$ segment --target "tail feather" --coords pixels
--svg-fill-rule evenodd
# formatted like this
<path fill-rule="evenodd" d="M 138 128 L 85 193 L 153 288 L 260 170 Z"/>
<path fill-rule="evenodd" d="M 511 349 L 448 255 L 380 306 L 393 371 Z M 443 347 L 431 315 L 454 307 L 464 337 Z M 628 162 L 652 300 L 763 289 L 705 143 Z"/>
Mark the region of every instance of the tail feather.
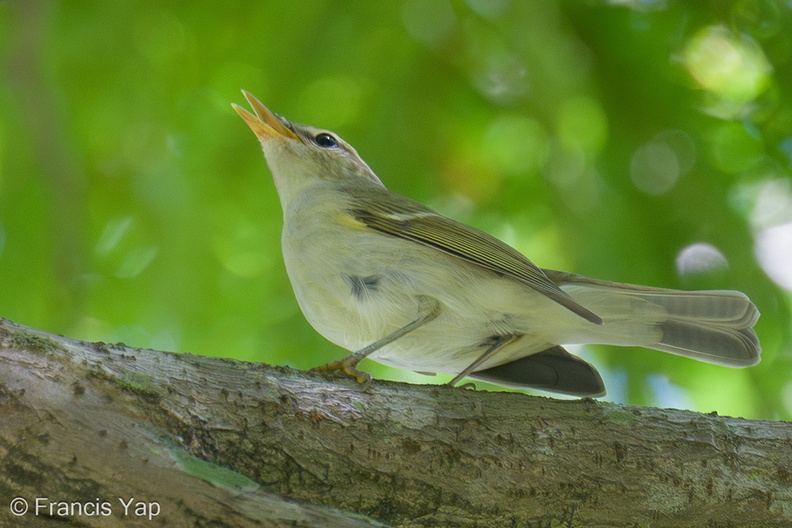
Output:
<path fill-rule="evenodd" d="M 642 346 L 711 363 L 732 367 L 746 367 L 759 363 L 761 348 L 753 327 L 759 316 L 758 310 L 748 297 L 740 292 L 725 290 L 699 291 L 684 291 L 654 288 L 602 281 L 572 274 L 547 270 L 548 276 L 583 305 L 602 317 L 605 322 L 599 331 L 590 329 L 589 342 L 608 344 Z"/>
<path fill-rule="evenodd" d="M 741 328 L 750 327 L 757 321 L 759 313 L 749 298 L 740 292 L 728 290 L 692 291 L 664 290 L 648 288 L 642 292 L 638 290 L 631 290 L 641 297 L 665 308 L 669 315 L 680 318 L 688 318 Z"/>
<path fill-rule="evenodd" d="M 670 319 L 660 324 L 663 332 L 661 341 L 650 347 L 658 350 L 695 359 L 706 362 L 732 367 L 746 367 L 758 363 L 760 356 L 760 348 L 758 339 L 753 329 L 749 328 L 731 328 L 705 324 L 698 321 L 683 321 Z"/>

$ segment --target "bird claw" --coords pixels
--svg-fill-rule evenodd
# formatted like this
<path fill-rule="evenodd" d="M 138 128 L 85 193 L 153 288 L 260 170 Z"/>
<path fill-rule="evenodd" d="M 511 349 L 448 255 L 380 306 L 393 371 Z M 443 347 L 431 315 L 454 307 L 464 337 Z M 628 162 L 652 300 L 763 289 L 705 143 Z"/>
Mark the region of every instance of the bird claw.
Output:
<path fill-rule="evenodd" d="M 372 379 L 370 374 L 360 371 L 356 368 L 356 364 L 345 360 L 340 360 L 338 361 L 330 362 L 310 370 L 310 372 L 317 372 L 328 373 L 339 372 L 347 376 L 355 379 L 359 384 L 363 384 L 367 388 Z"/>

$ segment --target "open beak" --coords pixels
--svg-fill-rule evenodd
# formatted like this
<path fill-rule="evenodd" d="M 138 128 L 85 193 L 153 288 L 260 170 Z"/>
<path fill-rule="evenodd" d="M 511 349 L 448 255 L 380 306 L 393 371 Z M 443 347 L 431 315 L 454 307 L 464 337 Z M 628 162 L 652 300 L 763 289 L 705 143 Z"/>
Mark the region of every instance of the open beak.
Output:
<path fill-rule="evenodd" d="M 266 108 L 260 101 L 247 91 L 243 90 L 241 91 L 256 114 L 252 114 L 244 108 L 232 103 L 232 106 L 236 111 L 245 121 L 251 129 L 261 141 L 268 139 L 282 138 L 285 139 L 299 139 L 297 135 L 282 122 L 278 116 Z"/>

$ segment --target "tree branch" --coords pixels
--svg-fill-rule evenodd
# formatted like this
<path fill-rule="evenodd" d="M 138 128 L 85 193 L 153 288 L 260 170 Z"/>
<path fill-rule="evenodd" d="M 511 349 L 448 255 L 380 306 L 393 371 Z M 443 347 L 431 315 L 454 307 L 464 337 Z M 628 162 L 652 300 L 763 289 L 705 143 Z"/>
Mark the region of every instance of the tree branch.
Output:
<path fill-rule="evenodd" d="M 27 526 L 49 526 L 67 517 L 86 526 L 133 525 L 150 526 L 148 515 L 171 526 L 383 526 L 442 527 L 536 527 L 621 526 L 682 527 L 690 526 L 781 527 L 792 523 L 792 424 L 759 422 L 684 411 L 620 406 L 591 400 L 563 401 L 523 395 L 375 381 L 367 390 L 352 381 L 259 364 L 72 340 L 0 320 L 0 499 L 0 519 L 16 519 L 9 509 L 14 496 L 28 500 Z M 109 515 L 87 515 L 91 503 L 99 509 L 109 502 Z"/>

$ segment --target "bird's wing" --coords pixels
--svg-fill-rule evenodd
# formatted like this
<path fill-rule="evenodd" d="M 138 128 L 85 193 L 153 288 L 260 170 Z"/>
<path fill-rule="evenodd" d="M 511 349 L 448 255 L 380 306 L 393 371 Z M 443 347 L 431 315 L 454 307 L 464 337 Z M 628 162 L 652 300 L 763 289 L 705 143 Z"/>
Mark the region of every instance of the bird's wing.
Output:
<path fill-rule="evenodd" d="M 583 318 L 595 324 L 602 324 L 602 319 L 591 311 L 579 304 L 547 277 L 542 270 L 513 248 L 494 237 L 476 229 L 438 214 L 428 208 L 385 189 L 372 190 L 352 198 L 346 213 L 369 228 L 388 235 L 412 241 L 438 250 L 521 282 L 539 292 Z"/>

